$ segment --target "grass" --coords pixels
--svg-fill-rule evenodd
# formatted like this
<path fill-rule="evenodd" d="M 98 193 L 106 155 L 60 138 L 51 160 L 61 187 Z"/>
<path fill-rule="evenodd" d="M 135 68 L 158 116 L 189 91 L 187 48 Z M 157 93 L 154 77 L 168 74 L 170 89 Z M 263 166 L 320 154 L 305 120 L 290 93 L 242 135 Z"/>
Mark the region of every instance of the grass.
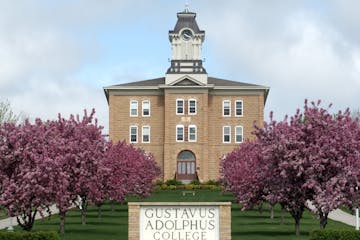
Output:
<path fill-rule="evenodd" d="M 261 215 L 258 210 L 242 211 L 237 204 L 233 204 L 232 209 L 232 240 L 305 240 L 306 240 L 310 231 L 317 229 L 319 225 L 318 221 L 314 215 L 308 212 L 305 213 L 301 222 L 301 237 L 296 237 L 294 233 L 293 219 L 286 213 L 284 225 L 280 225 L 280 208 L 275 208 L 275 219 L 270 219 L 267 208 Z M 68 214 L 65 227 L 66 231 L 65 235 L 61 236 L 61 240 L 127 240 L 128 214 L 126 204 L 122 205 L 117 204 L 113 212 L 111 205 L 107 204 L 102 207 L 102 218 L 98 218 L 97 208 L 89 207 L 87 215 L 87 223 L 85 226 L 81 225 L 81 218 L 79 210 L 71 210 Z M 196 196 L 188 195 L 182 197 L 182 190 L 166 190 L 155 193 L 143 201 L 155 201 L 159 202 L 168 201 L 182 201 L 186 202 L 197 201 L 232 201 L 234 197 L 230 194 L 221 194 L 220 191 L 202 190 L 196 190 Z M 58 230 L 59 220 L 57 216 L 52 216 L 51 218 L 38 221 L 35 223 L 34 230 Z M 352 229 L 349 226 L 330 220 L 327 228 L 348 229 Z M 135 198 L 131 198 L 127 201 L 140 201 Z"/>
<path fill-rule="evenodd" d="M 3 219 L 7 218 L 7 216 L 3 208 L 1 206 L 0 209 L 0 220 Z"/>

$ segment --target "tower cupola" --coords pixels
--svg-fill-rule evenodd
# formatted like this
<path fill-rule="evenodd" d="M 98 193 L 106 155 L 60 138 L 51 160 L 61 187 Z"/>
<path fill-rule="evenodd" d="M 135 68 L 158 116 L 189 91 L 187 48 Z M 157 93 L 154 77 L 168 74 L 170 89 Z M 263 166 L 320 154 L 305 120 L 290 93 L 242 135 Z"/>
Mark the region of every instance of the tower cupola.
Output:
<path fill-rule="evenodd" d="M 177 13 L 177 22 L 173 30 L 169 30 L 169 40 L 171 44 L 172 53 L 171 58 L 171 65 L 167 71 L 167 75 L 175 74 L 180 75 L 206 74 L 206 70 L 203 68 L 202 53 L 202 45 L 204 41 L 205 37 L 205 31 L 201 30 L 200 29 L 196 21 L 196 13 L 190 12 L 187 6 L 186 9 L 182 12 Z M 197 77 L 204 78 L 199 76 Z"/>

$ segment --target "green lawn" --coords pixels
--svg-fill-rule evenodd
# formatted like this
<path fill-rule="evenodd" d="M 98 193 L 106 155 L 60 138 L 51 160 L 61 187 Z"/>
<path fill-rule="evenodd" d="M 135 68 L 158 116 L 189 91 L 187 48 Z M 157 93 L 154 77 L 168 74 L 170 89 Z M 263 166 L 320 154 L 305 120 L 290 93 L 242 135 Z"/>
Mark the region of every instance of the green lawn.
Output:
<path fill-rule="evenodd" d="M 285 217 L 285 224 L 280 226 L 279 222 L 280 210 L 276 208 L 275 215 L 275 219 L 269 219 L 269 211 L 265 210 L 261 215 L 258 211 L 242 211 L 237 204 L 233 204 L 232 211 L 232 239 L 235 240 L 276 240 L 289 240 L 294 239 L 299 240 L 308 239 L 309 232 L 314 229 L 318 229 L 318 222 L 314 215 L 308 212 L 305 213 L 301 223 L 301 236 L 297 238 L 294 234 L 293 219 L 287 214 Z M 127 240 L 127 218 L 128 214 L 126 205 L 116 205 L 114 211 L 112 211 L 110 203 L 102 207 L 102 218 L 98 218 L 97 209 L 90 206 L 87 217 L 87 225 L 83 226 L 81 224 L 80 212 L 77 210 L 71 210 L 66 219 L 66 234 L 60 238 L 64 240 Z M 233 200 L 232 194 L 226 194 L 222 195 L 219 191 L 203 190 L 196 190 L 196 196 L 188 195 L 182 196 L 182 190 L 168 190 L 155 193 L 145 201 L 229 201 Z M 37 221 L 33 230 L 57 230 L 59 222 L 57 215 L 48 219 Z M 330 221 L 328 227 L 333 228 L 351 229 L 351 227 L 336 222 Z M 127 200 L 132 201 L 139 201 L 134 198 Z"/>

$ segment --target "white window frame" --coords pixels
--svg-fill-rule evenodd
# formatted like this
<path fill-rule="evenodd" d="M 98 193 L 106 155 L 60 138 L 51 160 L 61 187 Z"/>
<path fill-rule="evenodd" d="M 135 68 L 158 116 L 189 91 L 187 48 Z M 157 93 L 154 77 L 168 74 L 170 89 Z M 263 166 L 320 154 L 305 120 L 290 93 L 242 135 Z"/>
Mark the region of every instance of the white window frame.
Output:
<path fill-rule="evenodd" d="M 222 109 L 222 116 L 225 117 L 231 117 L 231 100 L 223 100 Z M 229 104 L 229 115 L 224 115 L 225 106 L 225 102 L 228 102 Z"/>
<path fill-rule="evenodd" d="M 138 143 L 138 126 L 134 125 L 131 125 L 129 128 L 129 142 L 132 143 Z M 132 141 L 131 137 L 132 133 L 131 135 L 131 129 L 134 128 L 136 129 L 136 141 Z"/>
<path fill-rule="evenodd" d="M 227 144 L 231 143 L 231 126 L 223 126 L 223 127 L 222 142 Z M 225 138 L 224 140 L 225 136 L 225 128 L 228 128 L 229 130 L 229 142 L 225 142 Z"/>
<path fill-rule="evenodd" d="M 176 142 L 184 142 L 185 136 L 185 130 L 184 125 L 176 125 Z M 178 128 L 182 128 L 182 136 L 183 136 L 182 140 L 178 140 Z"/>
<path fill-rule="evenodd" d="M 188 115 L 196 115 L 197 113 L 197 100 L 195 99 L 189 99 L 188 102 Z M 195 103 L 195 112 L 193 113 L 190 112 L 190 101 L 194 101 Z"/>
<path fill-rule="evenodd" d="M 151 130 L 149 125 L 145 125 L 143 126 L 142 127 L 142 143 L 150 143 L 151 139 Z M 149 141 L 144 141 L 144 128 L 148 128 L 148 130 L 149 132 L 148 131 Z"/>
<path fill-rule="evenodd" d="M 180 98 L 176 99 L 176 115 L 184 115 L 185 113 L 185 103 L 184 99 Z M 183 109 L 183 113 L 178 113 L 178 101 L 182 101 L 183 105 L 182 107 Z"/>
<path fill-rule="evenodd" d="M 130 100 L 130 117 L 138 117 L 138 101 L 136 100 Z M 136 115 L 133 115 L 132 112 L 132 103 L 136 103 Z"/>
<path fill-rule="evenodd" d="M 243 131 L 243 126 L 242 126 L 238 125 L 240 126 L 235 126 L 235 143 L 243 143 L 244 138 Z M 242 140 L 241 141 L 237 141 L 237 136 L 239 135 L 243 136 L 242 137 Z M 238 128 L 241 128 L 241 130 L 240 134 L 238 132 Z"/>
<path fill-rule="evenodd" d="M 150 100 L 143 100 L 142 103 L 142 116 L 145 117 L 150 117 L 151 113 L 151 109 L 150 111 L 151 107 Z M 145 111 L 144 104 L 144 103 L 148 102 L 148 104 L 149 108 L 148 106 L 149 115 L 144 115 L 144 109 Z"/>
<path fill-rule="evenodd" d="M 188 128 L 188 142 L 197 142 L 197 126 L 195 125 L 189 125 Z M 190 131 L 191 128 L 194 128 L 195 130 L 195 139 L 193 140 L 190 139 L 190 134 L 191 136 Z"/>
<path fill-rule="evenodd" d="M 238 117 L 243 117 L 244 111 L 244 107 L 243 100 L 236 100 L 235 103 L 235 116 Z M 242 106 L 241 109 L 241 113 L 243 114 L 239 115 L 237 113 L 237 103 L 240 102 L 241 102 Z"/>

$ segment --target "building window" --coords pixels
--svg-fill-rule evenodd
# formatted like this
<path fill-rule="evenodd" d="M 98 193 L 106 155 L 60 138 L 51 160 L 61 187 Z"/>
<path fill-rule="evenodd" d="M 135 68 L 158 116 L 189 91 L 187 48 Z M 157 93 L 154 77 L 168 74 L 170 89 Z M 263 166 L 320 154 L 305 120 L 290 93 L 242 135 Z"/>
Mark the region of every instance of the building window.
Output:
<path fill-rule="evenodd" d="M 243 116 L 243 101 L 241 100 L 236 100 L 235 103 L 235 116 Z"/>
<path fill-rule="evenodd" d="M 236 126 L 235 129 L 235 142 L 238 143 L 242 143 L 243 141 L 243 127 L 241 126 Z"/>
<path fill-rule="evenodd" d="M 142 101 L 142 116 L 148 117 L 149 115 L 150 117 L 150 102 L 149 100 L 146 100 Z"/>
<path fill-rule="evenodd" d="M 137 143 L 138 127 L 136 126 L 130 126 L 130 143 Z"/>
<path fill-rule="evenodd" d="M 231 141 L 231 127 L 229 126 L 224 126 L 223 129 L 223 143 L 230 143 Z"/>
<path fill-rule="evenodd" d="M 195 115 L 197 112 L 197 103 L 195 99 L 189 99 L 188 102 L 188 114 L 191 115 Z"/>
<path fill-rule="evenodd" d="M 142 142 L 145 143 L 150 143 L 150 126 L 143 126 L 142 129 Z"/>
<path fill-rule="evenodd" d="M 176 114 L 179 115 L 183 115 L 184 113 L 184 100 L 182 99 L 177 99 L 176 102 Z"/>
<path fill-rule="evenodd" d="M 133 117 L 137 117 L 138 115 L 138 101 L 134 100 L 131 100 L 130 105 L 130 116 Z"/>
<path fill-rule="evenodd" d="M 231 116 L 231 101 L 229 100 L 224 100 L 223 103 L 223 116 Z"/>
<path fill-rule="evenodd" d="M 188 130 L 188 141 L 191 142 L 196 142 L 197 140 L 197 127 L 194 125 L 189 125 Z"/>
<path fill-rule="evenodd" d="M 176 141 L 179 142 L 183 142 L 184 140 L 184 126 L 182 125 L 177 125 L 176 128 Z"/>

